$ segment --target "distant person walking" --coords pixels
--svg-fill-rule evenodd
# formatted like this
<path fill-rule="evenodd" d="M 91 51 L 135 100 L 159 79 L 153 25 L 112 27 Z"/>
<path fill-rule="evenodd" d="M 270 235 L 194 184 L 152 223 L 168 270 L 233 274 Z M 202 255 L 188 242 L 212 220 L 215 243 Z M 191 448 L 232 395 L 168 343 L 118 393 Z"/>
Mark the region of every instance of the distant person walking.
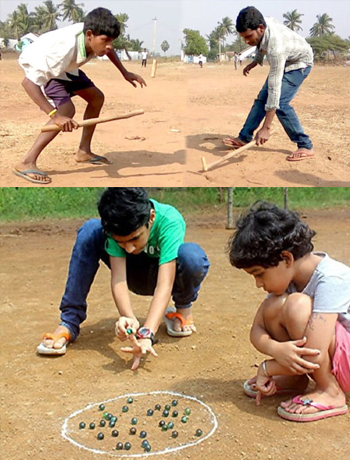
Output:
<path fill-rule="evenodd" d="M 203 65 L 203 56 L 201 53 L 199 56 L 199 65 L 202 69 Z"/>
<path fill-rule="evenodd" d="M 142 58 L 142 67 L 146 67 L 147 65 L 147 60 L 148 54 L 146 49 L 144 49 L 141 54 Z"/>
<path fill-rule="evenodd" d="M 238 55 L 238 57 L 240 65 L 241 67 L 242 65 L 243 61 L 243 57 L 240 52 Z"/>

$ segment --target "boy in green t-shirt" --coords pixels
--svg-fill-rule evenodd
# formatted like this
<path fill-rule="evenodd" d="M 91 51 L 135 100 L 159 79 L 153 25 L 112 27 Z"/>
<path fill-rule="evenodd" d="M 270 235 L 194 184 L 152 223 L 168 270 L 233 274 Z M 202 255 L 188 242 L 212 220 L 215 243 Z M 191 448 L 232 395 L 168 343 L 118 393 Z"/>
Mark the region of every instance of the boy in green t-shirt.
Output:
<path fill-rule="evenodd" d="M 137 370 L 141 356 L 150 353 L 157 356 L 153 346 L 155 342 L 155 336 L 172 296 L 176 309 L 169 308 L 165 318 L 168 334 L 174 336 L 188 336 L 195 330 L 191 310 L 192 303 L 197 299 L 200 286 L 210 266 L 206 255 L 200 246 L 194 243 L 184 243 L 185 229 L 184 219 L 174 207 L 149 199 L 146 191 L 142 188 L 107 188 L 97 205 L 102 220 L 91 219 L 80 228 L 72 254 L 66 288 L 60 305 L 61 315 L 61 323 L 53 334 L 44 334 L 44 340 L 38 347 L 38 354 L 65 354 L 67 343 L 76 341 L 80 331 L 80 325 L 86 318 L 87 303 L 86 299 L 101 260 L 111 269 L 111 281 L 112 293 L 120 316 L 116 324 L 116 335 L 122 342 L 129 338 L 132 346 L 121 349 L 134 355 L 132 370 Z M 133 311 L 128 290 L 140 295 L 152 296 L 150 307 L 142 328 Z"/>

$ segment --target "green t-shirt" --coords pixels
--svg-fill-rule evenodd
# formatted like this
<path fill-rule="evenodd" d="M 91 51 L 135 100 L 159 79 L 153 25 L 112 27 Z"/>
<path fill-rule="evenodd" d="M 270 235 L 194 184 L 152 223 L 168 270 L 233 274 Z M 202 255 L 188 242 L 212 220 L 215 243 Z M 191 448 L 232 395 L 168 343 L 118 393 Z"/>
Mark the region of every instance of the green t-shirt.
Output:
<path fill-rule="evenodd" d="M 180 245 L 183 245 L 186 227 L 184 219 L 178 211 L 173 206 L 159 203 L 155 200 L 151 199 L 155 212 L 155 219 L 151 229 L 148 242 L 143 251 L 150 257 L 159 258 L 159 265 L 169 262 L 177 258 Z M 126 252 L 116 241 L 111 238 L 107 238 L 105 249 L 108 254 L 113 257 L 126 257 Z"/>

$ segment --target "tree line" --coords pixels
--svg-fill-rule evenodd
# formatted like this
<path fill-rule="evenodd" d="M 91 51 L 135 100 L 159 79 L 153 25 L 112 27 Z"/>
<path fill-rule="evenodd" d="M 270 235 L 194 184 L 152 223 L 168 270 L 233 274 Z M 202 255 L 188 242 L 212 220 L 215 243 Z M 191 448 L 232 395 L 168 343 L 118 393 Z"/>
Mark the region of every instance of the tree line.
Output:
<path fill-rule="evenodd" d="M 184 29 L 185 38 L 183 47 L 186 54 L 191 55 L 197 55 L 202 54 L 213 60 L 222 53 L 229 51 L 233 51 L 239 53 L 246 49 L 247 45 L 236 30 L 233 21 L 228 17 L 224 17 L 217 25 L 211 33 L 205 37 L 201 36 L 200 32 L 192 29 Z M 306 40 L 310 43 L 314 51 L 316 60 L 322 59 L 329 51 L 335 57 L 336 55 L 345 56 L 350 47 L 350 37 L 343 39 L 335 34 L 335 26 L 332 24 L 333 20 L 328 14 L 324 13 L 316 16 L 317 20 L 311 28 L 309 32 L 309 36 Z M 295 9 L 282 15 L 284 19 L 283 23 L 293 31 L 298 32 L 302 30 L 302 14 Z M 234 38 L 233 42 L 229 45 L 226 44 L 227 40 L 230 35 Z"/>

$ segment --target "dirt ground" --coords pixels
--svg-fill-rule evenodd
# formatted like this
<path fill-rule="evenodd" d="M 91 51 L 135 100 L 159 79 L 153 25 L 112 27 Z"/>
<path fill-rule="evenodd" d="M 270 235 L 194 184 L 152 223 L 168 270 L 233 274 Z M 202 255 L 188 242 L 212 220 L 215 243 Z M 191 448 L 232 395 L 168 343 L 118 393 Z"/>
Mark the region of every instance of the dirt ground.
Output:
<path fill-rule="evenodd" d="M 148 358 L 137 372 L 131 372 L 129 357 L 120 351 L 121 344 L 114 339 L 115 308 L 110 294 L 108 269 L 101 267 L 89 296 L 89 313 L 78 341 L 69 346 L 66 356 L 53 358 L 36 356 L 36 348 L 43 332 L 52 330 L 58 322 L 58 305 L 64 287 L 71 250 L 75 237 L 75 232 L 82 222 L 66 221 L 0 225 L 1 359 L 1 433 L 3 458 L 7 460 L 81 459 L 110 458 L 82 450 L 61 437 L 62 423 L 69 415 L 91 404 L 129 393 L 161 391 L 174 391 L 198 398 L 212 408 L 219 422 L 215 433 L 202 443 L 172 454 L 166 454 L 155 458 L 242 460 L 346 460 L 350 451 L 349 425 L 350 415 L 304 424 L 282 421 L 275 412 L 282 397 L 265 398 L 261 407 L 256 407 L 254 401 L 244 396 L 241 384 L 255 373 L 255 367 L 263 358 L 249 343 L 249 329 L 258 305 L 265 293 L 255 288 L 253 279 L 229 265 L 224 249 L 231 232 L 225 229 L 225 215 L 219 213 L 210 217 L 204 211 L 201 218 L 188 216 L 187 241 L 196 241 L 205 249 L 212 265 L 194 308 L 198 333 L 187 338 L 177 339 L 168 337 L 163 324 L 159 331 L 158 358 Z M 348 209 L 302 213 L 305 220 L 318 232 L 315 241 L 316 250 L 326 251 L 342 262 L 350 264 L 350 213 Z M 145 316 L 150 299 L 132 295 L 134 310 L 142 321 Z"/>
<path fill-rule="evenodd" d="M 72 157 L 79 143 L 81 130 L 59 135 L 40 157 L 37 165 L 52 177 L 52 186 L 108 186 L 135 185 L 135 180 L 142 186 L 216 186 L 345 186 L 350 184 L 350 143 L 349 134 L 350 104 L 347 96 L 350 92 L 350 67 L 315 67 L 301 88 L 293 104 L 305 129 L 314 143 L 316 155 L 313 159 L 292 163 L 286 161 L 286 156 L 294 150 L 295 145 L 290 142 L 278 121 L 274 121 L 274 133 L 265 147 L 253 147 L 222 165 L 206 173 L 202 172 L 201 158 L 205 157 L 207 165 L 230 153 L 220 140 L 229 135 L 237 135 L 268 73 L 268 67 L 254 69 L 249 78 L 243 77 L 241 69 L 234 71 L 233 64 L 225 65 L 206 64 L 202 69 L 196 66 L 173 63 L 158 64 L 156 78 L 151 78 L 151 65 L 144 69 L 137 63 L 125 63 L 128 69 L 143 76 L 148 84 L 147 88 L 135 89 L 125 81 L 111 63 L 94 60 L 83 69 L 107 97 L 101 116 L 120 114 L 142 108 L 146 114 L 131 119 L 102 124 L 97 127 L 93 144 L 94 153 L 106 155 L 114 164 L 110 166 L 77 165 Z M 23 74 L 15 59 L 7 56 L 0 63 L 1 92 L 0 97 L 1 119 L 0 137 L 2 145 L 0 163 L 0 182 L 2 186 L 37 186 L 13 175 L 12 170 L 31 146 L 47 118 L 30 100 L 21 85 Z M 76 97 L 77 120 L 83 120 L 84 103 Z M 128 137 L 145 137 L 143 141 L 126 139 Z"/>

